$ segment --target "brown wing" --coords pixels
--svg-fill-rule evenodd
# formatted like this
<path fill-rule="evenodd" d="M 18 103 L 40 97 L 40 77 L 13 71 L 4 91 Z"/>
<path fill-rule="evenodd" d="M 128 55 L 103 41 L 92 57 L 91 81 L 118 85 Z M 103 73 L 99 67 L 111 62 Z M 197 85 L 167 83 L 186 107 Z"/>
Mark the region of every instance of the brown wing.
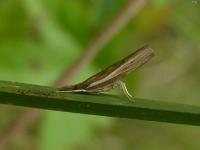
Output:
<path fill-rule="evenodd" d="M 147 46 L 145 46 L 121 60 L 117 62 L 98 73 L 92 76 L 86 80 L 80 83 L 70 87 L 72 88 L 70 89 L 84 89 L 88 90 L 106 88 L 112 88 L 112 87 L 116 81 L 120 80 L 124 75 L 131 71 L 136 69 L 147 62 L 149 60 L 154 56 L 154 50 Z M 63 90 L 69 89 L 69 86 L 66 86 L 61 89 Z"/>

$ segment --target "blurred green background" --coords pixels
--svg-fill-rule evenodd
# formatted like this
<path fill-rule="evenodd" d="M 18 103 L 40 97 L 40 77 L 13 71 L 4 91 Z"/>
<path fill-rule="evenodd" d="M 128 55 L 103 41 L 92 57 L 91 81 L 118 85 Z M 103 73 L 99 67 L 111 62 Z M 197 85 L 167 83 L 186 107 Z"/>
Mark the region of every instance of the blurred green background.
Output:
<path fill-rule="evenodd" d="M 69 66 L 78 56 L 84 52 L 84 49 L 93 38 L 108 25 L 129 0 L 124 0 L 29 0 L 0 0 L 0 80 L 5 80 L 44 85 L 48 85 L 55 81 L 67 66 Z M 149 63 L 126 77 L 125 81 L 131 93 L 136 97 L 159 100 L 173 101 L 198 105 L 200 96 L 200 69 L 199 65 L 200 55 L 200 0 L 177 1 L 169 0 L 149 0 L 145 6 L 100 52 L 91 64 L 90 63 L 72 83 L 81 81 L 123 57 L 131 53 L 143 45 L 148 44 L 156 50 L 156 57 Z M 39 119 L 29 128 L 27 132 L 20 133 L 6 145 L 6 150 L 102 150 L 130 150 L 134 149 L 147 150 L 155 150 L 159 149 L 168 150 L 200 149 L 200 145 L 199 141 L 200 133 L 199 127 L 185 125 L 181 125 L 124 119 L 77 114 L 52 111 L 44 111 Z M 13 125 L 14 121 L 25 108 L 4 105 L 0 105 L 0 133 L 4 133 L 9 127 Z"/>

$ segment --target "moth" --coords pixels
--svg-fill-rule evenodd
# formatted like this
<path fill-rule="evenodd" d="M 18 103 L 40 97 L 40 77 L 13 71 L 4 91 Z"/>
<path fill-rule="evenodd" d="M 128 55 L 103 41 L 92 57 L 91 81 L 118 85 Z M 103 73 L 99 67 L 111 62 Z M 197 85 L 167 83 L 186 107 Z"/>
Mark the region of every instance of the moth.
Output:
<path fill-rule="evenodd" d="M 143 46 L 143 47 L 119 61 L 115 63 L 96 74 L 90 77 L 84 81 L 80 83 L 73 85 L 61 87 L 58 92 L 79 92 L 94 93 L 98 93 L 107 91 L 115 87 L 120 87 L 125 95 L 131 100 L 132 96 L 128 91 L 126 87 L 126 84 L 122 81 L 121 80 L 125 75 L 134 70 L 138 68 L 150 60 L 154 55 L 154 50 L 148 46 Z"/>

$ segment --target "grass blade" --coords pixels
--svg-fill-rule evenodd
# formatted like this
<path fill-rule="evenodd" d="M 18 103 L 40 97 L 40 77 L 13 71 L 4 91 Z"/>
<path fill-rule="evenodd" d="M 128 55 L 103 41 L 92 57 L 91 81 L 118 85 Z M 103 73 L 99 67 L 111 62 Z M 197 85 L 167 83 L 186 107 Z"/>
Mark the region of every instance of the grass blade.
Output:
<path fill-rule="evenodd" d="M 166 102 L 151 100 L 141 99 L 135 98 L 135 103 L 129 102 L 126 97 L 118 96 L 103 94 L 98 94 L 92 95 L 72 93 L 58 93 L 55 88 L 48 87 L 42 86 L 19 83 L 10 82 L 4 81 L 0 81 L 0 104 L 10 104 L 20 106 L 39 108 L 43 109 L 63 111 L 79 113 L 98 115 L 114 117 L 119 117 L 137 119 L 164 122 L 195 125 L 200 125 L 200 106 L 196 106 L 185 104 Z"/>

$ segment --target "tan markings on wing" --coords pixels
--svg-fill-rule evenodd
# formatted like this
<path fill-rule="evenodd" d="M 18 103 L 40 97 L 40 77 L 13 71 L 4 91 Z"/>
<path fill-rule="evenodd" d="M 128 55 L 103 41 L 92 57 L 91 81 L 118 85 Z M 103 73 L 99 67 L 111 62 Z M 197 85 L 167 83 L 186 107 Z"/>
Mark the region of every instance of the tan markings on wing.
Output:
<path fill-rule="evenodd" d="M 145 63 L 154 55 L 154 50 L 147 46 L 144 46 L 135 52 L 131 54 L 123 59 L 117 62 L 98 73 L 92 76 L 86 80 L 78 84 L 74 85 L 69 88 L 68 86 L 61 88 L 62 89 L 69 89 L 74 90 L 92 88 L 97 87 L 101 85 L 105 85 L 100 87 L 102 87 L 102 88 L 106 86 L 106 84 L 111 84 L 108 82 L 114 82 L 121 78 L 127 73 L 132 70 L 134 70 L 136 69 Z"/>
<path fill-rule="evenodd" d="M 143 47 L 134 53 L 134 55 L 130 55 L 121 61 L 121 65 L 117 68 L 114 68 L 112 72 L 107 73 L 107 75 L 103 78 L 99 80 L 95 80 L 97 81 L 91 83 L 88 87 L 96 86 L 97 85 L 105 82 L 120 75 L 126 74 L 128 72 L 136 69 L 148 61 L 153 55 L 153 50 L 151 48 L 147 47 Z"/>

